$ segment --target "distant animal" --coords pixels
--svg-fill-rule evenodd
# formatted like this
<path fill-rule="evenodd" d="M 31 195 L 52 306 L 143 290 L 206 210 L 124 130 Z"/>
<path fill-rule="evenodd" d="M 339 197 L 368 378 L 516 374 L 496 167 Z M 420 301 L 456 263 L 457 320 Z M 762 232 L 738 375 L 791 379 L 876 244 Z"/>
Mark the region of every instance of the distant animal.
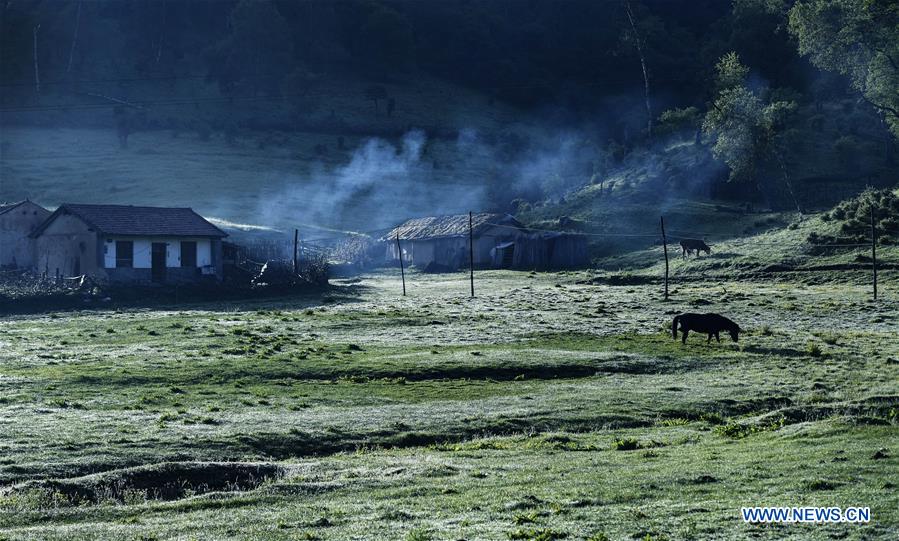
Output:
<path fill-rule="evenodd" d="M 720 342 L 719 332 L 723 331 L 727 331 L 734 342 L 738 341 L 741 330 L 738 324 L 727 318 L 718 314 L 712 313 L 701 314 L 693 313 L 684 313 L 674 317 L 672 324 L 672 334 L 675 341 L 678 336 L 678 325 L 682 335 L 681 343 L 685 344 L 690 331 L 708 334 L 707 344 L 710 342 L 713 336 Z"/>
<path fill-rule="evenodd" d="M 705 252 L 708 256 L 711 252 L 711 248 L 702 240 L 696 239 L 683 239 L 679 242 L 682 248 L 682 257 L 685 259 L 692 251 L 699 257 L 699 252 Z"/>

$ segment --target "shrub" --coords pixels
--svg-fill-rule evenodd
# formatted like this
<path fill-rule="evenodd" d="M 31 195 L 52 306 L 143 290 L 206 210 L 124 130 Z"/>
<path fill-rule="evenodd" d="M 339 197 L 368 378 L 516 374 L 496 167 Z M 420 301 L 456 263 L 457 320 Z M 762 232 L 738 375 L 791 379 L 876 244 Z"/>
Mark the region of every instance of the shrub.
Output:
<path fill-rule="evenodd" d="M 889 244 L 895 242 L 899 228 L 899 197 L 890 189 L 877 190 L 869 189 L 858 196 L 844 201 L 835 206 L 827 215 L 828 219 L 839 224 L 840 236 L 809 234 L 808 242 L 815 244 L 839 244 L 866 243 L 870 241 L 870 227 L 871 211 L 873 207 L 875 218 L 875 227 L 879 231 L 878 242 Z"/>
<path fill-rule="evenodd" d="M 812 343 L 807 346 L 806 351 L 810 356 L 816 358 L 822 356 L 822 352 L 821 347 L 814 343 Z"/>
<path fill-rule="evenodd" d="M 640 448 L 640 444 L 638 440 L 634 438 L 623 438 L 621 439 L 617 439 L 613 441 L 612 446 L 613 450 L 623 451 L 634 450 Z"/>
<path fill-rule="evenodd" d="M 708 413 L 704 413 L 699 416 L 699 420 L 705 423 L 709 423 L 711 425 L 724 425 L 724 418 L 720 414 L 713 412 Z"/>
<path fill-rule="evenodd" d="M 715 433 L 722 436 L 737 439 L 741 439 L 757 431 L 757 429 L 750 425 L 744 425 L 737 423 L 727 423 L 729 424 L 717 426 L 715 429 Z"/>

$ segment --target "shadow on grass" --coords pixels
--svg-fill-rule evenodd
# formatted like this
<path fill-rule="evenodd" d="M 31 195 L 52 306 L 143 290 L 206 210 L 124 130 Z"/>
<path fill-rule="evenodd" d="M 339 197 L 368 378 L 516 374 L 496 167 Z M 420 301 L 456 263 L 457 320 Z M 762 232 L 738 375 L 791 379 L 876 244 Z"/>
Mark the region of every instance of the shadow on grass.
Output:
<path fill-rule="evenodd" d="M 33 490 L 45 491 L 60 496 L 73 503 L 96 503 L 102 501 L 126 501 L 130 499 L 151 500 L 175 500 L 186 496 L 216 491 L 241 491 L 252 490 L 267 480 L 280 478 L 285 473 L 282 467 L 270 464 L 204 462 L 169 462 L 108 471 L 76 478 L 29 481 L 13 487 L 13 492 L 25 492 Z"/>
<path fill-rule="evenodd" d="M 101 312 L 120 309 L 146 308 L 152 310 L 167 311 L 176 310 L 189 311 L 194 310 L 228 312 L 237 310 L 274 309 L 292 309 L 310 307 L 330 303 L 344 303 L 359 302 L 361 297 L 370 291 L 370 287 L 357 284 L 333 285 L 297 290 L 254 290 L 221 286 L 198 288 L 143 287 L 121 288 L 111 291 L 108 301 L 103 298 L 88 297 L 76 291 L 49 295 L 20 298 L 0 297 L 0 313 L 12 315 L 29 315 L 50 312 L 81 311 L 94 311 Z"/>
<path fill-rule="evenodd" d="M 366 448 L 406 448 L 458 443 L 485 437 L 531 434 L 543 432 L 559 432 L 583 433 L 603 429 L 617 429 L 647 427 L 652 425 L 652 421 L 626 415 L 609 415 L 560 418 L 547 415 L 530 415 L 526 418 L 508 417 L 476 420 L 444 426 L 442 430 L 412 430 L 403 424 L 395 430 L 384 429 L 366 433 L 360 433 L 331 429 L 323 433 L 312 433 L 295 430 L 285 433 L 260 433 L 240 436 L 234 441 L 209 442 L 209 446 L 216 446 L 233 453 L 245 453 L 249 451 L 279 460 L 301 457 L 320 456 Z"/>
<path fill-rule="evenodd" d="M 427 365 L 412 363 L 407 367 L 379 366 L 352 363 L 333 364 L 324 359 L 316 366 L 293 363 L 250 362 L 245 365 L 226 363 L 179 373 L 175 375 L 151 371 L 142 373 L 83 375 L 74 374 L 68 381 L 73 385 L 129 388 L 176 384 L 181 386 L 206 385 L 211 384 L 218 385 L 240 382 L 244 385 L 275 381 L 288 384 L 292 382 L 348 380 L 360 384 L 381 380 L 389 380 L 410 382 L 444 380 L 470 380 L 493 381 L 571 379 L 592 377 L 601 374 L 652 374 L 685 372 L 694 369 L 707 369 L 708 365 L 697 359 L 652 359 L 622 355 L 603 358 L 542 364 L 523 364 L 507 363 L 502 359 L 479 361 L 468 361 L 459 364 Z"/>
<path fill-rule="evenodd" d="M 771 347 L 753 346 L 749 345 L 743 347 L 743 352 L 752 354 L 777 356 L 797 358 L 798 357 L 809 357 L 807 352 L 785 347 Z"/>

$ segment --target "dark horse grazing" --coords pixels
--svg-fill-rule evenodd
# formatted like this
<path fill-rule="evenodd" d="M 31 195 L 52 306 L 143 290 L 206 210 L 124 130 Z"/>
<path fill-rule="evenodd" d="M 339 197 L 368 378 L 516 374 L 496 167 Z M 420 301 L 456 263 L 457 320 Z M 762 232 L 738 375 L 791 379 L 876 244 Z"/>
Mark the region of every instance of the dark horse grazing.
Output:
<path fill-rule="evenodd" d="M 691 313 L 685 313 L 674 317 L 672 325 L 672 333 L 675 340 L 677 340 L 678 324 L 682 333 L 682 343 L 686 343 L 687 338 L 690 331 L 708 334 L 708 338 L 707 343 L 710 342 L 713 336 L 720 342 L 719 332 L 723 331 L 727 331 L 730 335 L 733 341 L 737 342 L 741 328 L 735 322 L 721 315 L 712 313 L 703 314 Z"/>
<path fill-rule="evenodd" d="M 679 242 L 682 248 L 682 255 L 685 260 L 689 252 L 695 252 L 698 258 L 699 252 L 704 252 L 707 254 L 711 254 L 711 249 L 703 240 L 695 239 L 683 239 Z"/>

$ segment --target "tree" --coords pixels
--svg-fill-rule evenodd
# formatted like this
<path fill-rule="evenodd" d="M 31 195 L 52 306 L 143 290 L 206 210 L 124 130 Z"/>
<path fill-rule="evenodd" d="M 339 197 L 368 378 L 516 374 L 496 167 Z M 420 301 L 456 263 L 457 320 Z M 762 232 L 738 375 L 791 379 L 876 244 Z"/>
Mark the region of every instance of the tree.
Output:
<path fill-rule="evenodd" d="M 207 59 L 210 77 L 219 82 L 220 86 L 229 90 L 240 84 L 245 84 L 251 88 L 254 94 L 262 89 L 272 92 L 276 90 L 289 69 L 292 42 L 287 24 L 273 3 L 267 0 L 241 0 L 233 9 L 229 18 L 231 33 L 208 52 Z"/>
<path fill-rule="evenodd" d="M 629 0 L 624 0 L 624 7 L 630 26 L 632 39 L 639 58 L 644 84 L 644 98 L 647 115 L 647 135 L 652 138 L 653 115 L 651 106 L 650 91 L 649 73 L 647 65 L 646 56 L 644 51 L 645 45 L 640 33 L 637 28 L 634 15 Z"/>
<path fill-rule="evenodd" d="M 718 92 L 703 122 L 703 132 L 714 140 L 712 148 L 713 155 L 727 164 L 730 169 L 730 181 L 752 182 L 764 196 L 769 196 L 760 183 L 759 169 L 765 161 L 770 160 L 782 170 L 785 182 L 792 196 L 793 191 L 784 163 L 784 158 L 779 144 L 787 119 L 797 106 L 793 101 L 770 101 L 766 95 L 752 91 L 746 81 L 749 71 L 741 62 L 737 54 L 732 52 L 722 57 L 716 65 L 716 85 Z"/>
<path fill-rule="evenodd" d="M 403 71 L 409 68 L 414 62 L 414 37 L 408 21 L 398 12 L 390 7 L 380 4 L 373 4 L 371 11 L 359 30 L 359 40 L 356 44 L 357 49 L 368 65 L 377 72 L 388 70 Z"/>
<path fill-rule="evenodd" d="M 883 113 L 887 124 L 894 136 L 899 138 L 899 4 L 893 0 L 801 0 L 789 11 L 789 29 L 797 39 L 800 54 L 805 55 L 819 68 L 839 73 L 848 77 L 854 88 L 860 92 L 863 99 Z"/>
<path fill-rule="evenodd" d="M 716 65 L 715 89 L 719 92 L 744 85 L 749 73 L 749 68 L 743 65 L 739 57 L 736 52 L 729 52 L 722 57 Z"/>

